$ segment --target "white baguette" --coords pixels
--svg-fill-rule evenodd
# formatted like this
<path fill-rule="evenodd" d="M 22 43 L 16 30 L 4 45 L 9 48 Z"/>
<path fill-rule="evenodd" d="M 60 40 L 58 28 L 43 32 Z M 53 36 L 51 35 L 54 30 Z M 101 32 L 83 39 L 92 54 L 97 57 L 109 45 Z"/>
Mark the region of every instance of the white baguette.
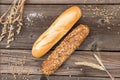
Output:
<path fill-rule="evenodd" d="M 39 58 L 47 53 L 60 39 L 66 34 L 79 19 L 81 16 L 81 9 L 79 7 L 75 6 L 72 7 L 63 12 L 52 24 L 37 40 L 35 42 L 32 49 L 32 55 L 37 58 Z"/>

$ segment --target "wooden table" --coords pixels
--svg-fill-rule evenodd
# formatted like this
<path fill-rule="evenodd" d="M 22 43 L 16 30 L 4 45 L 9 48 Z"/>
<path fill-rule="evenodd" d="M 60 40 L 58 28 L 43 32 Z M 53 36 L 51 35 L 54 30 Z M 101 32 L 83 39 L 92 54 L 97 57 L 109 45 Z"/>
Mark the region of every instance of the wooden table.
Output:
<path fill-rule="evenodd" d="M 15 40 L 11 43 L 11 47 L 9 48 L 5 48 L 6 46 L 6 39 L 5 39 L 1 42 L 0 43 L 0 80 L 53 80 L 110 80 L 110 79 L 106 72 L 95 69 L 88 67 L 75 65 L 75 62 L 80 62 L 85 61 L 94 63 L 98 63 L 92 54 L 96 53 L 100 56 L 103 63 L 109 72 L 117 79 L 114 80 L 120 80 L 120 27 L 120 0 L 27 0 L 25 6 L 23 17 L 24 20 L 23 23 L 24 24 L 22 30 L 20 34 L 15 36 Z M 91 31 L 90 30 L 90 34 L 84 42 L 74 53 L 57 71 L 57 72 L 50 76 L 43 76 L 40 70 L 40 66 L 42 62 L 50 53 L 49 51 L 48 54 L 43 57 L 39 59 L 34 58 L 31 54 L 31 49 L 34 42 L 51 24 L 56 18 L 58 16 L 66 9 L 73 5 L 77 5 L 78 6 L 82 9 L 83 13 L 82 17 L 74 26 L 74 27 L 79 24 L 85 24 L 89 26 Z M 8 7 L 11 2 L 11 0 L 0 0 L 0 15 L 6 11 Z M 50 50 L 52 51 L 57 45 Z M 0 27 L 0 31 L 2 27 L 2 25 L 1 24 Z"/>

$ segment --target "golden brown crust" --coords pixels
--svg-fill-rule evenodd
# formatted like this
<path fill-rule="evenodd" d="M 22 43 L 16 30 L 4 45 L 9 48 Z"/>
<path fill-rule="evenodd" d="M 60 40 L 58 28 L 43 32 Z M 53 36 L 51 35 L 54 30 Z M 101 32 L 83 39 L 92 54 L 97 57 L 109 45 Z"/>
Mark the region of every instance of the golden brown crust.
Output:
<path fill-rule="evenodd" d="M 81 11 L 79 7 L 75 6 L 72 7 L 63 12 L 53 23 L 44 33 L 40 36 L 34 44 L 32 50 L 32 55 L 37 58 L 39 58 L 47 53 L 60 39 L 66 34 L 79 19 L 81 16 Z"/>
<path fill-rule="evenodd" d="M 42 64 L 41 70 L 42 68 L 42 73 L 46 75 L 49 75 L 55 72 L 63 63 L 64 62 L 65 62 L 70 55 L 77 49 L 87 36 L 89 32 L 89 28 L 87 26 L 83 25 L 80 25 L 78 26 L 69 34 L 68 35 L 61 43 L 49 56 Z"/>

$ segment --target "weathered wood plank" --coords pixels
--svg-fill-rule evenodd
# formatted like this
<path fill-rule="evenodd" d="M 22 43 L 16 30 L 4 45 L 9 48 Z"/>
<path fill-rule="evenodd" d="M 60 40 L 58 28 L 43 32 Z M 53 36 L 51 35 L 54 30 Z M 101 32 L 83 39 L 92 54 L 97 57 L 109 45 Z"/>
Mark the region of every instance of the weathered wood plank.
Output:
<path fill-rule="evenodd" d="M 15 80 L 13 79 L 18 80 L 112 80 L 110 78 L 98 77 L 85 77 L 75 76 L 77 77 L 73 76 L 48 76 L 34 75 L 16 75 L 15 77 L 11 74 L 1 74 L 0 76 L 1 80 Z M 120 80 L 120 78 L 115 78 L 115 80 Z M 16 76 L 17 79 L 15 79 Z"/>
<path fill-rule="evenodd" d="M 39 59 L 35 59 L 31 54 L 31 50 L 7 50 L 1 49 L 0 52 L 0 73 L 6 73 L 15 74 L 13 73 L 21 74 L 25 74 L 29 75 L 34 74 L 38 74 L 36 75 L 42 74 L 40 70 L 40 66 L 42 62 L 47 56 L 48 54 L 45 56 Z M 106 72 L 90 68 L 90 67 L 81 66 L 75 65 L 75 62 L 81 62 L 85 61 L 94 63 L 98 64 L 98 63 L 94 57 L 93 54 L 93 52 L 81 51 L 76 51 L 57 71 L 54 75 L 66 75 L 83 76 L 87 76 L 87 77 L 91 76 L 98 77 L 96 76 L 103 77 L 108 77 L 108 74 L 107 76 Z M 101 59 L 103 62 L 103 63 L 107 69 L 112 75 L 116 77 L 120 77 L 120 52 L 95 52 L 100 55 Z"/>
<path fill-rule="evenodd" d="M 70 0 L 26 0 L 26 4 L 119 4 L 120 2 L 120 0 L 74 0 L 68 1 Z M 8 4 L 12 2 L 12 0 L 1 0 L 0 3 L 3 4 Z"/>
<path fill-rule="evenodd" d="M 79 23 L 85 24 L 89 26 L 91 31 L 89 36 L 88 37 L 78 50 L 89 50 L 93 49 L 94 45 L 96 48 L 94 49 L 99 50 L 104 50 L 119 51 L 120 49 L 120 13 L 120 6 L 118 5 L 102 5 L 104 6 L 98 5 L 77 5 L 82 8 L 83 14 L 83 15 L 81 19 L 76 23 L 76 25 L 81 24 Z M 17 49 L 31 49 L 34 42 L 40 35 L 43 32 L 49 27 L 59 14 L 72 5 L 27 5 L 25 6 L 24 19 L 23 23 L 24 25 L 22 31 L 19 36 L 15 36 L 15 41 L 13 42 L 12 43 L 10 48 Z M 7 5 L 0 5 L 0 16 L 8 7 Z M 1 42 L 0 43 L 0 48 L 5 48 L 6 46 L 6 39 Z M 1 31 L 2 26 L 1 24 L 0 29 Z"/>

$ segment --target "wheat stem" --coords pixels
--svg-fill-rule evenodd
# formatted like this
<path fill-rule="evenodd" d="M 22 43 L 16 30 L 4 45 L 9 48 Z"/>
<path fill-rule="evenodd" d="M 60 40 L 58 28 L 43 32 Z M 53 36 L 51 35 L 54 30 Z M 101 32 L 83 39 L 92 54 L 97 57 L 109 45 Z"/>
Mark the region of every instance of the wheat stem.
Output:
<path fill-rule="evenodd" d="M 110 76 L 111 80 L 116 80 L 114 78 L 110 73 L 105 67 L 100 58 L 95 54 L 94 55 L 94 56 L 98 62 L 104 69 L 109 76 Z"/>

